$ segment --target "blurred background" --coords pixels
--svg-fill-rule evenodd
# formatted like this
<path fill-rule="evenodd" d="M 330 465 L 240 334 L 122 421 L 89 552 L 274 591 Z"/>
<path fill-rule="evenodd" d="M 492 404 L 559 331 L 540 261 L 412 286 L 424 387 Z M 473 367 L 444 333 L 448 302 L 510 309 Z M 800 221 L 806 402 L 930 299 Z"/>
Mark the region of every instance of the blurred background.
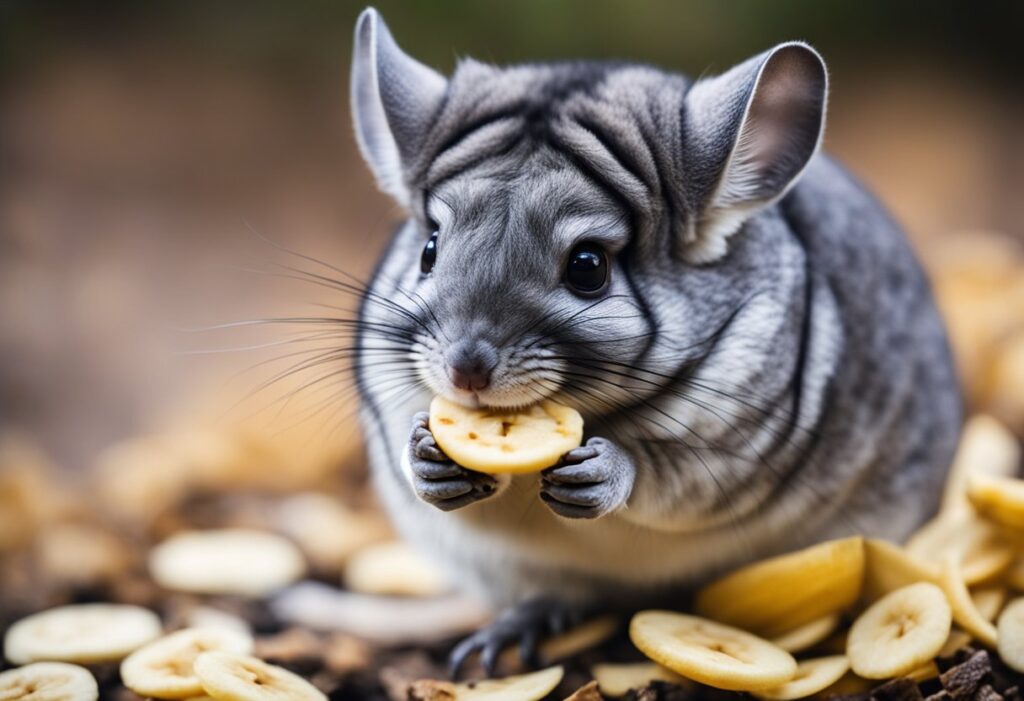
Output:
<path fill-rule="evenodd" d="M 352 313 L 352 298 L 281 276 L 288 264 L 315 271 L 318 264 L 289 255 L 281 245 L 365 277 L 402 214 L 375 187 L 355 148 L 347 105 L 350 35 L 361 4 L 339 0 L 221 2 L 217 0 L 70 2 L 3 0 L 0 4 L 0 591 L 0 629 L 17 615 L 69 600 L 100 599 L 146 603 L 173 619 L 177 599 L 164 599 L 144 572 L 145 547 L 187 527 L 254 526 L 283 533 L 301 546 L 314 576 L 335 585 L 354 552 L 389 537 L 367 494 L 352 390 L 342 361 L 262 385 L 295 364 L 292 345 L 267 345 L 298 338 L 309 329 L 268 323 L 196 330 L 250 319 Z M 694 75 L 719 71 L 782 40 L 805 39 L 821 50 L 830 66 L 831 92 L 826 147 L 859 175 L 903 223 L 932 277 L 950 327 L 971 411 L 988 412 L 1024 436 L 1024 63 L 1020 39 L 1024 2 L 896 2 L 876 0 L 694 1 L 557 0 L 381 2 L 377 5 L 406 51 L 445 72 L 463 55 L 500 63 L 579 57 L 645 61 Z M 252 346 L 252 351 L 203 352 Z"/>

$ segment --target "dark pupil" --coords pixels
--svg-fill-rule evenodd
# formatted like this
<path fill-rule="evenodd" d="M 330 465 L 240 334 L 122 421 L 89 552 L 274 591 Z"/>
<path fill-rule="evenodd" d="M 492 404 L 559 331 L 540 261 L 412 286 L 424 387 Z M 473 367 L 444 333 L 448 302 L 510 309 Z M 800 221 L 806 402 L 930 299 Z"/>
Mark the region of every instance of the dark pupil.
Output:
<path fill-rule="evenodd" d="M 569 259 L 566 274 L 567 282 L 573 287 L 580 291 L 591 292 L 598 290 L 604 286 L 608 273 L 607 259 L 603 251 L 598 247 L 592 244 L 583 244 L 574 249 Z"/>
<path fill-rule="evenodd" d="M 435 264 L 437 253 L 437 235 L 435 232 L 429 239 L 424 247 L 421 259 L 421 272 L 425 274 L 430 273 Z"/>

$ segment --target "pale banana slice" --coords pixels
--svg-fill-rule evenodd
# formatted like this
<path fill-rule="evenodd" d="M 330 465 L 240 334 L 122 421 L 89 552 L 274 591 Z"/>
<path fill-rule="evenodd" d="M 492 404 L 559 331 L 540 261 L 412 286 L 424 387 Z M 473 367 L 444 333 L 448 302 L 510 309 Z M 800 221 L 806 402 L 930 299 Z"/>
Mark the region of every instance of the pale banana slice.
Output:
<path fill-rule="evenodd" d="M 162 631 L 161 622 L 154 612 L 136 606 L 109 604 L 79 604 L 55 608 L 23 618 L 9 628 L 4 639 L 4 654 L 9 661 L 18 665 L 38 661 L 54 661 L 88 663 L 119 661 L 138 648 L 159 636 Z"/>
<path fill-rule="evenodd" d="M 592 667 L 591 674 L 598 684 L 600 692 L 606 696 L 617 697 L 626 695 L 631 689 L 642 687 L 653 681 L 663 681 L 678 684 L 688 684 L 689 682 L 671 670 L 655 662 L 639 662 L 637 663 L 613 663 L 597 664 Z"/>
<path fill-rule="evenodd" d="M 225 629 L 213 628 L 193 628 L 181 630 L 150 643 L 129 655 L 121 664 L 120 672 L 123 684 L 139 695 L 163 699 L 176 699 L 192 697 L 203 693 L 203 688 L 193 669 L 195 659 L 203 652 L 217 650 L 246 654 L 251 653 L 253 648 L 253 640 L 251 636 Z"/>
<path fill-rule="evenodd" d="M 243 529 L 225 529 L 201 531 L 186 531 L 174 535 L 151 550 L 149 562 L 150 572 L 159 585 L 171 590 L 211 594 L 231 594 L 254 597 L 264 596 L 299 579 L 305 572 L 305 562 L 299 549 L 285 538 L 269 532 Z"/>
<path fill-rule="evenodd" d="M 193 669 L 206 693 L 219 701 L 326 701 L 327 697 L 305 679 L 281 667 L 269 664 L 252 656 L 224 651 L 212 651 L 199 654 L 194 663 Z"/>
<path fill-rule="evenodd" d="M 773 701 L 790 701 L 794 699 L 801 699 L 817 693 L 833 685 L 849 671 L 850 667 L 849 661 L 845 655 L 835 655 L 814 659 L 803 660 L 798 663 L 796 674 L 790 681 L 778 686 L 756 692 L 756 696 Z"/>
<path fill-rule="evenodd" d="M 548 638 L 537 646 L 537 663 L 542 666 L 549 666 L 574 657 L 584 651 L 597 646 L 612 637 L 617 630 L 620 622 L 616 616 L 608 615 L 589 620 L 562 633 Z M 517 674 L 527 670 L 518 651 L 514 646 L 505 649 L 499 657 L 496 669 L 499 674 Z"/>
<path fill-rule="evenodd" d="M 865 577 L 862 596 L 863 600 L 870 603 L 894 590 L 922 581 L 937 583 L 938 579 L 938 568 L 919 560 L 902 547 L 884 540 L 874 539 L 866 539 L 864 544 L 865 554 Z"/>
<path fill-rule="evenodd" d="M 970 596 L 975 607 L 984 619 L 994 621 L 1006 603 L 1009 593 L 1005 587 L 997 585 L 981 587 L 970 590 Z"/>
<path fill-rule="evenodd" d="M 941 515 L 924 526 L 909 539 L 905 549 L 912 555 L 928 565 L 938 565 L 951 554 L 956 554 L 960 560 L 961 572 L 966 582 L 970 586 L 995 579 L 1011 566 L 1015 555 L 1014 550 L 996 526 L 970 515 L 947 517 Z"/>
<path fill-rule="evenodd" d="M 960 568 L 957 556 L 951 553 L 944 561 L 941 571 L 939 584 L 944 592 L 952 611 L 953 620 L 976 640 L 990 648 L 995 648 L 997 643 L 997 634 L 995 626 L 980 613 L 973 602 Z"/>
<path fill-rule="evenodd" d="M 558 686 L 565 674 L 562 666 L 554 666 L 536 672 L 497 679 L 469 682 L 454 685 L 455 701 L 538 701 L 546 696 Z"/>
<path fill-rule="evenodd" d="M 967 422 L 963 430 L 958 450 L 946 482 L 941 511 L 943 517 L 969 513 L 968 484 L 971 478 L 978 475 L 1011 476 L 1015 474 L 1020 460 L 1020 448 L 1016 438 L 1002 423 L 990 416 L 977 414 Z"/>
<path fill-rule="evenodd" d="M 853 623 L 848 637 L 847 652 L 854 674 L 869 679 L 883 679 L 904 675 L 920 667 L 934 658 L 949 636 L 952 617 L 950 606 L 940 588 L 928 582 L 921 582 L 891 592 L 874 603 Z"/>
<path fill-rule="evenodd" d="M 583 434 L 583 420 L 579 413 L 571 408 L 546 400 L 519 411 L 491 409 L 470 409 L 436 396 L 431 404 L 429 426 L 439 447 L 456 463 L 472 470 L 489 473 L 523 473 L 536 472 L 556 464 L 561 456 L 580 445 Z"/>
<path fill-rule="evenodd" d="M 59 662 L 38 662 L 0 673 L 0 699 L 7 701 L 96 701 L 98 697 L 98 685 L 92 674 L 85 668 L 75 665 Z"/>
<path fill-rule="evenodd" d="M 998 640 L 997 649 L 1000 657 L 1008 666 L 1017 671 L 1024 673 L 1024 598 L 1018 598 L 1005 607 L 998 619 Z"/>
<path fill-rule="evenodd" d="M 344 582 L 347 588 L 358 593 L 392 596 L 432 597 L 446 593 L 451 587 L 441 570 L 405 543 L 392 542 L 365 547 L 351 556 L 344 572 Z"/>
<path fill-rule="evenodd" d="M 980 515 L 1010 528 L 1019 529 L 1024 528 L 1024 480 L 1008 477 L 975 474 L 969 477 L 967 496 Z"/>
<path fill-rule="evenodd" d="M 684 676 L 707 685 L 730 690 L 751 691 L 777 686 L 790 680 L 796 672 L 796 662 L 790 654 L 767 641 L 745 631 L 699 617 L 665 611 L 650 610 L 635 614 L 630 625 L 630 637 L 635 646 L 652 660 Z"/>
<path fill-rule="evenodd" d="M 793 653 L 804 651 L 823 641 L 837 629 L 841 619 L 840 614 L 830 614 L 797 627 L 771 639 L 770 642 L 788 652 Z"/>
<path fill-rule="evenodd" d="M 699 592 L 696 602 L 697 612 L 712 619 L 753 631 L 758 634 L 771 637 L 824 616 L 844 610 L 857 601 L 861 591 L 865 563 L 863 541 L 859 536 L 822 543 L 796 552 L 765 560 L 742 568 L 710 584 Z"/>

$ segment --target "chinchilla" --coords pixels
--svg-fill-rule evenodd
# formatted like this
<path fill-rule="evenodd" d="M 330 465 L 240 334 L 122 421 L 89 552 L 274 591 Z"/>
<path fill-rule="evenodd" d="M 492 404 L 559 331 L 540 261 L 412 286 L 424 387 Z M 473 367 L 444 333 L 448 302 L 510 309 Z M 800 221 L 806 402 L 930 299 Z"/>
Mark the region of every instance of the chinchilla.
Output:
<path fill-rule="evenodd" d="M 351 96 L 358 144 L 378 183 L 408 214 L 387 249 L 362 300 L 356 369 L 373 479 L 401 534 L 444 563 L 458 584 L 512 609 L 454 650 L 455 665 L 478 648 L 489 664 L 503 645 L 520 640 L 526 650 L 575 612 L 605 606 L 644 606 L 747 561 L 850 533 L 900 540 L 933 512 L 958 438 L 962 412 L 950 349 L 925 276 L 900 229 L 875 199 L 833 160 L 820 153 L 829 80 L 822 57 L 804 42 L 783 43 L 717 76 L 693 80 L 646 65 L 587 61 L 496 66 L 465 58 L 448 78 L 403 53 L 374 9 L 365 10 L 356 24 Z M 454 465 L 435 444 L 423 413 L 434 394 L 471 406 L 520 407 L 548 398 L 578 409 L 585 418 L 585 444 L 539 475 L 493 477 Z"/>

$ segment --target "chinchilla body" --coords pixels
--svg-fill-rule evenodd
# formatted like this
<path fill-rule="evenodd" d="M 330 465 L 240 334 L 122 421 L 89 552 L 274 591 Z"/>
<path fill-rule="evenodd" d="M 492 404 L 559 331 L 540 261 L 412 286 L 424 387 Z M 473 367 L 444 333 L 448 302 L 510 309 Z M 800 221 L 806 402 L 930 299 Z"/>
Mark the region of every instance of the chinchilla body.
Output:
<path fill-rule="evenodd" d="M 741 563 L 848 533 L 902 540 L 934 511 L 958 439 L 961 406 L 950 351 L 925 275 L 898 226 L 871 195 L 836 162 L 819 152 L 828 84 L 821 58 L 804 44 L 784 44 L 723 74 L 696 82 L 646 66 L 580 62 L 502 68 L 466 60 L 447 78 L 402 54 L 376 13 L 366 12 L 357 28 L 352 98 L 360 146 L 378 181 L 410 214 L 387 248 L 363 299 L 357 370 L 366 438 L 375 486 L 400 532 L 456 572 L 458 583 L 503 604 L 553 592 L 568 600 L 636 603 L 684 589 Z M 445 508 L 420 478 L 409 427 L 437 393 L 471 405 L 514 407 L 547 397 L 579 409 L 595 445 L 593 483 L 578 492 L 557 492 L 540 474 L 500 478 L 477 499 L 458 494 L 460 508 Z M 583 243 L 606 267 L 602 289 L 574 289 L 565 270 Z M 488 369 L 479 385 L 451 379 L 467 353 Z"/>

